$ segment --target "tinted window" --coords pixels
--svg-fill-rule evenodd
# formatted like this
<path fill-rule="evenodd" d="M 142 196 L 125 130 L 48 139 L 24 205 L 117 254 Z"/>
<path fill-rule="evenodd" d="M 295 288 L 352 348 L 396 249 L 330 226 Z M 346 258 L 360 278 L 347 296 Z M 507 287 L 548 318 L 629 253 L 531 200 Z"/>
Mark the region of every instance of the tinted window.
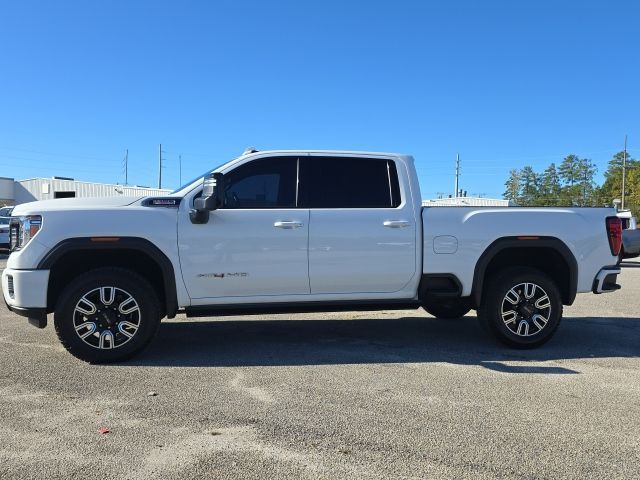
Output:
<path fill-rule="evenodd" d="M 224 176 L 224 185 L 223 208 L 238 208 L 249 209 L 272 208 L 296 208 L 297 157 L 279 157 L 256 160 L 238 167 Z"/>
<path fill-rule="evenodd" d="M 399 185 L 395 162 L 382 159 L 374 159 L 335 157 L 309 157 L 306 162 L 306 166 L 301 180 L 307 205 L 311 208 L 390 208 L 399 206 L 401 202 Z"/>

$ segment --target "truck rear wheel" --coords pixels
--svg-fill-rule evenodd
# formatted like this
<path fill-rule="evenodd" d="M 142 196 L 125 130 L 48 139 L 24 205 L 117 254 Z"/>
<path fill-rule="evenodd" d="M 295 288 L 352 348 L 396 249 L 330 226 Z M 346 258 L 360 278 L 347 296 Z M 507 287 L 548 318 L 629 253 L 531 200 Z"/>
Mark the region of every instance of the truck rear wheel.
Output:
<path fill-rule="evenodd" d="M 434 317 L 442 319 L 452 319 L 461 318 L 472 309 L 471 297 L 461 297 L 451 298 L 441 297 L 439 298 L 432 298 L 428 299 L 423 302 L 423 308 Z"/>
<path fill-rule="evenodd" d="M 545 343 L 553 336 L 561 321 L 563 307 L 559 290 L 555 283 L 546 274 L 531 268 L 515 267 L 499 271 L 486 285 L 479 311 L 479 317 L 498 340 L 507 345 L 517 348 L 533 348 Z"/>
<path fill-rule="evenodd" d="M 146 347 L 156 333 L 160 320 L 160 310 L 156 292 L 146 280 L 134 272 L 119 268 L 100 268 L 76 277 L 63 291 L 55 309 L 54 322 L 56 332 L 63 346 L 73 355 L 82 360 L 93 363 L 105 363 L 125 360 L 133 356 Z"/>

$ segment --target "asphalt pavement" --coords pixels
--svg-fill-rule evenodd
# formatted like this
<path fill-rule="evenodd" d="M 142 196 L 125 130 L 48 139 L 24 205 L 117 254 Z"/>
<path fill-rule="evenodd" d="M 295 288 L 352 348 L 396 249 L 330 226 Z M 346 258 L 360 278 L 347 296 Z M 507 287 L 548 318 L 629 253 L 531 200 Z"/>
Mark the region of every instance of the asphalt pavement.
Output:
<path fill-rule="evenodd" d="M 579 295 L 574 305 L 566 308 L 564 321 L 551 343 L 532 351 L 511 350 L 495 343 L 479 326 L 474 313 L 457 320 L 436 320 L 421 310 L 207 318 L 164 321 L 154 342 L 143 354 L 123 364 L 104 366 L 86 364 L 67 354 L 58 342 L 52 326 L 38 330 L 0 305 L 0 480 L 17 479 L 340 478 L 599 479 L 640 479 L 640 262 L 624 262 L 621 291 L 606 295 Z M 6 255 L 0 255 L 0 269 L 6 265 Z"/>

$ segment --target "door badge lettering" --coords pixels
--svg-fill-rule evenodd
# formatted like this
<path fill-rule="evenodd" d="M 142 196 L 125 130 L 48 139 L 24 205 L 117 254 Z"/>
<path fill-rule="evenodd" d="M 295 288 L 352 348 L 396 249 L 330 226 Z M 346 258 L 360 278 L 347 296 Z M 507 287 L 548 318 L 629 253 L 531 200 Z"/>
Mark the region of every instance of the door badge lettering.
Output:
<path fill-rule="evenodd" d="M 211 273 L 201 273 L 196 276 L 199 278 L 218 278 L 222 279 L 226 277 L 242 277 L 240 278 L 247 277 L 249 274 L 246 272 L 225 272 L 227 273 L 222 272 L 218 273 L 219 272 L 213 272 Z"/>

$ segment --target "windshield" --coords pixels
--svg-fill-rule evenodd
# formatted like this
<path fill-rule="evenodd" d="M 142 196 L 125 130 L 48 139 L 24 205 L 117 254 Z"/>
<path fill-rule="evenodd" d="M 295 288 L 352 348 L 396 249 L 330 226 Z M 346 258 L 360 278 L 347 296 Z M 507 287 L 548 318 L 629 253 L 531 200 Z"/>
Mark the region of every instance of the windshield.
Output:
<path fill-rule="evenodd" d="M 229 162 L 224 162 L 215 167 L 211 169 L 209 169 L 184 184 L 171 192 L 170 191 L 170 195 L 178 192 L 182 190 L 198 180 L 203 178 L 210 173 L 214 171 L 220 167 Z"/>

